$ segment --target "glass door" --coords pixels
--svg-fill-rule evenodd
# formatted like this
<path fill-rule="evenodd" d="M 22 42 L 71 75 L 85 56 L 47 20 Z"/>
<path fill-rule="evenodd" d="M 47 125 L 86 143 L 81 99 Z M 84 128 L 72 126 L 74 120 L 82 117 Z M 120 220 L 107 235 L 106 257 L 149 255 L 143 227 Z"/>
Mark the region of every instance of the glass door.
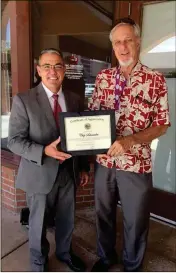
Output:
<path fill-rule="evenodd" d="M 176 5 L 175 1 L 166 1 L 164 2 L 147 4 L 143 5 L 142 32 L 142 39 L 140 61 L 151 68 L 159 70 L 165 75 L 168 88 L 168 92 L 170 111 L 170 116 L 171 126 L 165 135 L 153 141 L 151 145 L 152 150 L 153 168 L 153 181 L 154 187 L 153 196 L 151 201 L 152 205 L 152 212 L 157 215 L 176 222 L 176 215 L 174 205 L 176 202 L 176 184 L 175 161 L 175 153 L 176 147 L 175 143 L 176 139 L 176 83 L 176 40 L 175 25 L 176 13 L 175 15 Z"/>

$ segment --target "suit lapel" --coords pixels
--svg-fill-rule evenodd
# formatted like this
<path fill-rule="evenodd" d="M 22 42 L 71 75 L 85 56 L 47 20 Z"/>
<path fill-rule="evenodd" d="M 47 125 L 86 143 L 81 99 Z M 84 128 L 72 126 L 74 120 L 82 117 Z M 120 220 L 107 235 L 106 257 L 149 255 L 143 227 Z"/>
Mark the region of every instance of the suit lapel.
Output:
<path fill-rule="evenodd" d="M 55 130 L 57 129 L 55 121 L 53 114 L 53 112 L 49 101 L 45 91 L 42 85 L 42 83 L 40 83 L 37 87 L 38 90 L 37 91 L 38 95 L 37 98 L 40 106 L 43 112 L 47 118 L 49 122 Z"/>

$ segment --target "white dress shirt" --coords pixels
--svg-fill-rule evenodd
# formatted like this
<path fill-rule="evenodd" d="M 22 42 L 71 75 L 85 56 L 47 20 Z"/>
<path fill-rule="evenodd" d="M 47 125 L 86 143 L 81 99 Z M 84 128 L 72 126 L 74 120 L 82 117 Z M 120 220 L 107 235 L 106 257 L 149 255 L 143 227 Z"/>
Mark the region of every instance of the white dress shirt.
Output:
<path fill-rule="evenodd" d="M 65 99 L 64 95 L 62 91 L 62 87 L 61 85 L 60 89 L 57 94 L 59 96 L 58 99 L 58 103 L 59 103 L 62 110 L 62 112 L 66 112 L 67 111 Z M 42 83 L 43 87 L 49 100 L 52 110 L 54 111 L 54 98 L 51 96 L 53 96 L 53 92 L 50 91 L 43 83 L 42 81 Z"/>

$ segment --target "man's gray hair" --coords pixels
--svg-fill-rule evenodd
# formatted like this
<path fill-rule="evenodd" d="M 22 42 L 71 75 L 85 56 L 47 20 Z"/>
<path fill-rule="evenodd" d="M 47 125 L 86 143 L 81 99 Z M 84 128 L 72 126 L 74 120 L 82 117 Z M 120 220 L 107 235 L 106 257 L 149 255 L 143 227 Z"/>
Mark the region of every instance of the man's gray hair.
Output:
<path fill-rule="evenodd" d="M 43 50 L 42 50 L 39 56 L 38 61 L 38 65 L 43 54 L 48 53 L 52 54 L 56 54 L 62 58 L 63 62 L 64 62 L 63 54 L 62 53 L 59 49 L 51 48 L 47 48 Z"/>
<path fill-rule="evenodd" d="M 135 23 L 132 19 L 128 18 L 121 18 L 123 19 L 119 19 L 118 22 L 111 31 L 109 37 L 110 41 L 112 42 L 113 35 L 117 28 L 121 25 L 129 25 L 133 27 L 135 36 L 138 37 L 140 37 L 140 29 L 139 25 Z"/>

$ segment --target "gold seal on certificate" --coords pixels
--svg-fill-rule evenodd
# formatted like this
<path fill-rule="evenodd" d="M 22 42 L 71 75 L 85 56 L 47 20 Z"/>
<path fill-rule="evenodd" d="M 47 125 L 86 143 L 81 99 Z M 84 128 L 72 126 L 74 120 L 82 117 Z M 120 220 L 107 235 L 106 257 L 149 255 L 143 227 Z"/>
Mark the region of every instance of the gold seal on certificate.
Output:
<path fill-rule="evenodd" d="M 88 155 L 102 153 L 106 153 L 109 148 L 114 141 L 116 137 L 115 114 L 114 110 L 101 110 L 99 111 L 87 111 L 78 113 L 64 112 L 60 113 L 60 120 L 59 122 L 60 126 L 61 146 L 62 150 L 73 155 Z"/>

